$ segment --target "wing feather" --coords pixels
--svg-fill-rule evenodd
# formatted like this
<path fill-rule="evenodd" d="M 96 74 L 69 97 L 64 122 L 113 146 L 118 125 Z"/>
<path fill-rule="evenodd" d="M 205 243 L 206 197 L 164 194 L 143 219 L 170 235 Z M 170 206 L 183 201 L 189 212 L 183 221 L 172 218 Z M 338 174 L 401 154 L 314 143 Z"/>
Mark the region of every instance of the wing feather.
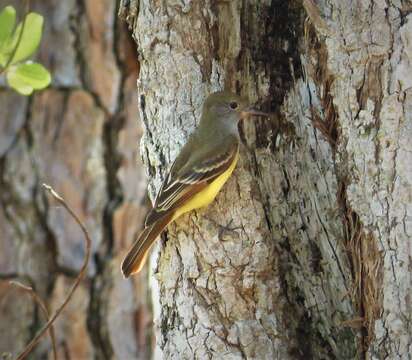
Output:
<path fill-rule="evenodd" d="M 229 144 L 228 148 L 217 155 L 213 156 L 205 156 L 205 160 L 189 168 L 182 168 L 183 171 L 173 174 L 173 165 L 170 173 L 166 178 L 156 198 L 154 207 L 148 215 L 146 219 L 145 226 L 149 226 L 169 212 L 179 206 L 182 199 L 186 199 L 188 194 L 194 195 L 192 187 L 196 188 L 197 192 L 204 188 L 204 186 L 196 186 L 202 183 L 206 184 L 210 182 L 227 170 L 232 163 L 238 151 L 238 142 L 234 141 Z"/>

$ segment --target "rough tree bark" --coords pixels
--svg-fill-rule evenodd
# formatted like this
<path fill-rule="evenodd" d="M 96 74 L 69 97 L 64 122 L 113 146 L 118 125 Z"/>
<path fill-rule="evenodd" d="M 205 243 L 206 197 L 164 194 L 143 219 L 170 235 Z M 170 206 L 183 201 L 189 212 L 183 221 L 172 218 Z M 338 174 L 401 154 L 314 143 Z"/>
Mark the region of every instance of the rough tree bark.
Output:
<path fill-rule="evenodd" d="M 151 310 L 145 277 L 136 278 L 131 282 L 124 281 L 120 273 L 121 254 L 140 230 L 146 206 L 146 188 L 143 167 L 136 162 L 138 150 L 136 143 L 141 134 L 141 128 L 136 118 L 137 108 L 135 89 L 138 70 L 134 46 L 126 27 L 117 17 L 118 6 L 115 1 L 71 0 L 33 0 L 30 7 L 45 17 L 44 37 L 37 59 L 51 70 L 54 82 L 51 87 L 28 98 L 18 95 L 2 86 L 0 91 L 0 353 L 12 353 L 13 358 L 33 336 L 44 321 L 40 310 L 34 306 L 29 296 L 11 287 L 8 282 L 12 279 L 32 284 L 51 310 L 61 304 L 84 258 L 84 238 L 78 227 L 64 210 L 52 202 L 49 207 L 40 184 L 44 182 L 53 186 L 73 207 L 89 229 L 93 242 L 93 254 L 89 269 L 88 277 L 55 325 L 59 359 L 147 359 L 151 351 Z M 32 356 L 33 360 L 51 357 L 49 340 L 44 340 Z M 22 15 L 22 1 L 1 0 L 0 7 L 13 3 Z"/>
<path fill-rule="evenodd" d="M 410 237 L 412 230 L 412 113 L 411 71 L 412 47 L 412 4 L 408 1 L 362 0 L 296 1 L 270 0 L 123 1 L 120 11 L 132 28 L 139 54 L 140 71 L 138 83 L 139 109 L 145 130 L 140 150 L 150 176 L 149 190 L 153 197 L 167 169 L 198 121 L 203 98 L 212 91 L 225 87 L 244 95 L 276 114 L 271 120 L 242 124 L 244 144 L 235 174 L 212 206 L 184 217 L 171 226 L 164 236 L 155 272 L 159 286 L 155 301 L 161 301 L 156 320 L 159 349 L 165 358 L 184 359 L 198 358 L 235 359 L 295 359 L 408 358 L 411 351 L 411 254 Z"/>

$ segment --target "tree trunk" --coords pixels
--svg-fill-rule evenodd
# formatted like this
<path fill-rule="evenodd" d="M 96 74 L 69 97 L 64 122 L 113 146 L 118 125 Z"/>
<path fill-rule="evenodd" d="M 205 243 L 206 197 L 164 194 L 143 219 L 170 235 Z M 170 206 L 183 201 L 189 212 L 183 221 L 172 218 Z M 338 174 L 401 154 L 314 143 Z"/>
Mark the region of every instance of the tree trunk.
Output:
<path fill-rule="evenodd" d="M 135 278 L 133 282 L 125 282 L 120 273 L 120 262 L 125 250 L 140 229 L 146 209 L 146 185 L 142 166 L 136 162 L 137 149 L 136 142 L 141 137 L 141 128 L 136 119 L 135 83 L 138 71 L 134 47 L 124 23 L 117 19 L 118 6 L 113 1 L 73 0 L 33 0 L 30 7 L 45 17 L 44 33 L 38 60 L 51 70 L 54 79 L 51 87 L 28 98 L 21 96 L 6 88 L 0 89 L 0 230 L 0 353 L 11 353 L 14 359 L 44 322 L 43 315 L 28 295 L 10 286 L 8 280 L 17 280 L 33 286 L 51 310 L 59 306 L 72 284 L 84 257 L 84 239 L 81 231 L 64 209 L 47 199 L 40 184 L 45 183 L 52 185 L 66 200 L 86 224 L 91 236 L 93 251 L 87 278 L 55 325 L 59 359 L 147 359 L 151 351 L 151 310 L 147 284 L 144 277 Z M 36 349 L 32 359 L 51 358 L 50 340 L 45 340 Z M 17 7 L 19 15 L 23 15 L 24 1 L 1 1 L 1 8 L 11 3 Z"/>
<path fill-rule="evenodd" d="M 204 358 L 297 359 L 408 358 L 411 351 L 411 278 L 408 270 L 412 264 L 409 235 L 412 231 L 412 168 L 411 81 L 412 35 L 411 3 L 406 1 L 260 1 L 160 1 L 123 1 L 120 11 L 132 27 L 139 54 L 140 69 L 138 88 L 140 116 L 146 129 L 140 147 L 149 175 L 149 187 L 152 199 L 171 163 L 199 119 L 202 102 L 208 93 L 224 87 L 247 96 L 275 114 L 271 119 L 245 123 L 240 127 L 244 144 L 236 171 L 216 200 L 209 208 L 186 215 L 170 226 L 163 239 L 155 273 L 159 288 L 154 300 L 161 303 L 156 318 L 157 342 L 164 357 L 179 359 Z"/>

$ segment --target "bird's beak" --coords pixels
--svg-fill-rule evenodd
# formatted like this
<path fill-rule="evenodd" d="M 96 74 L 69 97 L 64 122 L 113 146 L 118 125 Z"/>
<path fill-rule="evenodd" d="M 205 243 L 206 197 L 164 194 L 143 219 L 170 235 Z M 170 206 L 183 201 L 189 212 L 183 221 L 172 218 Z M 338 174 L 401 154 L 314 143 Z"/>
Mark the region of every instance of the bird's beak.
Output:
<path fill-rule="evenodd" d="M 271 115 L 268 113 L 264 112 L 254 109 L 250 107 L 242 111 L 241 112 L 241 117 L 244 118 L 245 118 L 251 115 L 254 116 L 259 116 L 268 117 Z"/>

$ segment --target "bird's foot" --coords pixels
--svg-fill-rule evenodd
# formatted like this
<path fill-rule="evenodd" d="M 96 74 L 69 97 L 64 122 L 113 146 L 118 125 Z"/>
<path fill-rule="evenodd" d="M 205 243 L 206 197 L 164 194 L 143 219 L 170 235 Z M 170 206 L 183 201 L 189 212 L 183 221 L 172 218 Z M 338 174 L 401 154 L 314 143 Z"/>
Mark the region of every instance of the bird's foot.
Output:
<path fill-rule="evenodd" d="M 228 233 L 236 233 L 236 230 L 242 229 L 242 227 L 240 226 L 231 226 L 233 222 L 233 219 L 232 219 L 227 223 L 229 224 L 225 225 L 218 224 L 219 230 L 218 235 L 219 239 L 225 239 L 222 237 Z"/>

